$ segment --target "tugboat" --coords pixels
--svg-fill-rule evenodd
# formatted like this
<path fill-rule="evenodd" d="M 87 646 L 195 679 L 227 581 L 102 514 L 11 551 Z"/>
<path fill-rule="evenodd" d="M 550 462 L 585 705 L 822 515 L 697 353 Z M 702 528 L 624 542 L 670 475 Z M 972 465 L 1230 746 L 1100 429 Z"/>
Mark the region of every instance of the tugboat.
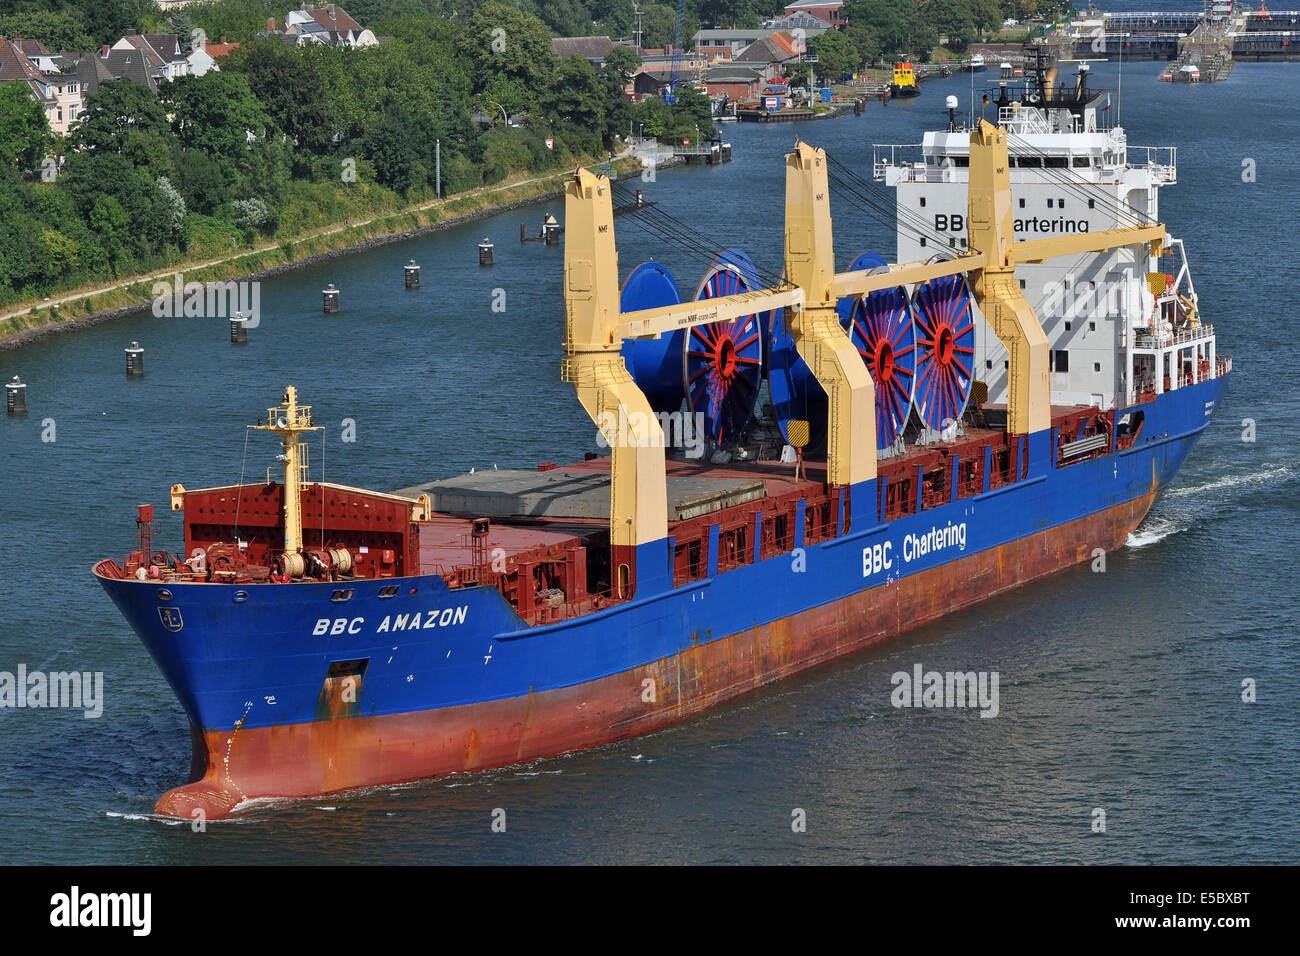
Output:
<path fill-rule="evenodd" d="M 1072 93 L 1042 82 L 999 97 L 997 120 L 958 130 L 952 103 L 947 132 L 929 134 L 917 162 L 877 162 L 877 174 L 897 189 L 900 210 L 925 194 L 934 228 L 899 236 L 899 264 L 867 251 L 837 270 L 830 205 L 830 156 L 802 141 L 786 157 L 784 275 L 779 286 L 761 289 L 754 263 L 739 249 L 720 253 L 690 301 L 659 262 L 643 262 L 620 281 L 611 180 L 579 167 L 565 187 L 563 377 L 610 452 L 564 466 L 478 471 L 382 493 L 311 479 L 305 439 L 319 428 L 291 385 L 255 428 L 279 438 L 280 478 L 201 489 L 172 485 L 169 506 L 184 519 L 180 555 L 156 545 L 151 504 L 138 507 L 135 550 L 92 571 L 167 677 L 189 720 L 193 750 L 189 781 L 162 795 L 154 811 L 185 819 L 222 817 L 260 798 L 300 798 L 513 764 L 648 733 L 801 670 L 868 646 L 1124 545 L 1210 423 L 1232 369 L 1199 311 L 1181 246 L 1155 218 L 1154 190 L 1175 180 L 1174 158 L 1139 151 L 1102 122 L 1105 102 L 1082 78 Z M 1115 310 L 1032 305 L 1059 276 L 1096 297 L 1115 276 L 1123 293 Z M 769 428 L 754 397 L 766 377 L 775 421 Z M 1151 195 L 1140 216 L 1127 203 Z"/>
<path fill-rule="evenodd" d="M 893 80 L 889 87 L 889 91 L 893 97 L 913 97 L 919 95 L 920 90 L 917 81 L 913 64 L 905 61 L 895 63 L 893 73 Z"/>

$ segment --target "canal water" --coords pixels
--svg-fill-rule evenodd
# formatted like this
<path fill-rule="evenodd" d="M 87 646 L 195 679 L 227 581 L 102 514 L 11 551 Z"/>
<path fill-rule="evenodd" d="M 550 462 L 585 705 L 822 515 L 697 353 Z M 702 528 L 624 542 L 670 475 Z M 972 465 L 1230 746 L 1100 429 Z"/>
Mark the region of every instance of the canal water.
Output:
<path fill-rule="evenodd" d="M 313 446 L 314 475 L 384 490 L 477 468 L 569 460 L 594 447 L 594 433 L 560 372 L 562 248 L 517 241 L 521 219 L 534 231 L 549 204 L 328 263 L 263 283 L 258 324 L 245 347 L 230 346 L 225 321 L 139 316 L 0 354 L 0 375 L 29 381 L 27 417 L 0 419 L 0 670 L 103 672 L 103 716 L 67 711 L 0 708 L 0 837 L 6 862 L 184 863 L 529 862 L 1239 863 L 1300 861 L 1300 829 L 1295 812 L 1298 724 L 1294 687 L 1299 601 L 1293 579 L 1298 505 L 1295 280 L 1299 65 L 1242 65 L 1221 86 L 1160 85 L 1150 63 L 1124 65 L 1122 120 L 1133 144 L 1178 146 L 1179 182 L 1161 193 L 1163 219 L 1187 244 L 1202 309 L 1237 368 L 1228 396 L 1170 492 L 1102 575 L 1083 567 L 800 676 L 652 736 L 509 769 L 253 811 L 200 832 L 147 816 L 158 794 L 184 781 L 190 755 L 186 718 L 153 663 L 89 574 L 93 562 L 134 548 L 133 506 L 153 502 L 167 543 L 176 549 L 180 525 L 166 509 L 169 485 L 203 486 L 259 477 L 275 464 L 272 440 L 243 430 L 293 382 L 327 430 L 323 455 Z M 969 106 L 969 77 L 927 82 L 920 98 L 813 124 L 728 127 L 733 164 L 661 170 L 645 195 L 719 245 L 740 245 L 768 272 L 780 269 L 784 153 L 799 135 L 870 177 L 873 143 L 912 143 L 942 122 L 948 92 Z M 999 671 L 1000 715 L 891 707 L 892 673 L 924 669 Z M 692 292 L 706 264 L 621 217 L 617 225 L 622 272 L 654 255 Z M 837 262 L 870 248 L 893 257 L 894 235 L 833 196 Z M 145 349 L 145 378 L 126 379 L 123 349 L 136 339 Z M 331 281 L 343 291 L 340 315 L 322 316 L 320 290 Z M 423 289 L 404 290 L 401 267 L 412 257 L 423 267 Z M 494 267 L 479 268 L 476 245 L 486 235 L 496 242 Z M 1092 85 L 1116 88 L 1117 65 L 1097 64 Z M 1244 680 L 1256 682 L 1257 702 L 1242 702 Z M 492 832 L 495 809 L 505 810 L 506 833 Z"/>

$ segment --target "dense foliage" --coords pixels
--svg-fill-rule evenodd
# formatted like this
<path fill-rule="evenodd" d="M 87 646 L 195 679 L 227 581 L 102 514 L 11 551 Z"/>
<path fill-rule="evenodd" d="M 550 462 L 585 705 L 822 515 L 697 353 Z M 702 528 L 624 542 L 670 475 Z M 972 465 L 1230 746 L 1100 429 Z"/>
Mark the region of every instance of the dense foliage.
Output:
<path fill-rule="evenodd" d="M 550 46 L 558 16 L 568 9 L 585 34 L 597 14 L 614 21 L 631 7 L 617 0 L 567 6 L 548 2 L 454 4 L 425 0 L 348 3 L 345 8 L 385 40 L 379 46 L 356 50 L 288 46 L 276 39 L 256 36 L 275 13 L 263 0 L 223 0 L 187 6 L 177 30 L 198 29 L 241 42 L 216 71 L 161 84 L 157 94 L 128 80 L 105 83 L 90 97 L 74 133 L 61 143 L 51 137 L 42 110 L 20 83 L 0 83 L 0 304 L 38 297 L 50 290 L 165 266 L 187 252 L 210 254 L 283 231 L 294 232 L 356 214 L 435 197 L 435 149 L 440 144 L 443 195 L 501 181 L 514 174 L 564 169 L 581 157 L 602 156 L 634 127 L 651 135 L 680 136 L 711 127 L 707 100 L 694 93 L 670 108 L 661 100 L 634 105 L 623 96 L 624 83 L 640 63 L 633 50 L 620 51 L 598 70 L 579 57 L 559 61 Z M 58 26 L 70 45 L 117 38 L 126 27 L 144 31 L 166 27 L 156 6 L 141 11 L 129 0 L 85 0 L 81 7 L 52 0 L 16 0 L 24 36 L 39 36 L 42 21 Z M 48 183 L 47 155 L 65 157 L 57 180 Z"/>

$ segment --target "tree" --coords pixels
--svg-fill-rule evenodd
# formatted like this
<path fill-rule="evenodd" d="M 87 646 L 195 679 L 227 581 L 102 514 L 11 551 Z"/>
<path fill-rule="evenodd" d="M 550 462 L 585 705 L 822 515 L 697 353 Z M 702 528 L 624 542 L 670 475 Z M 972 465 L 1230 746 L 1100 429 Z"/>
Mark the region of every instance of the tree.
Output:
<path fill-rule="evenodd" d="M 615 47 L 604 59 L 603 67 L 618 72 L 625 83 L 643 63 L 642 57 L 631 47 Z"/>
<path fill-rule="evenodd" d="M 605 132 L 605 111 L 603 99 L 603 91 L 595 70 L 587 60 L 575 54 L 564 60 L 560 67 L 549 106 L 551 114 L 557 122 L 575 127 L 580 131 L 596 134 L 587 148 L 595 150 L 599 148 Z"/>
<path fill-rule="evenodd" d="M 222 72 L 239 71 L 247 77 L 250 90 L 262 104 L 271 121 L 292 138 L 297 148 L 311 152 L 323 152 L 330 147 L 334 130 L 329 122 L 325 88 L 318 57 L 307 55 L 276 40 L 262 39 L 243 45 L 223 61 Z"/>
<path fill-rule="evenodd" d="M 839 31 L 831 30 L 809 41 L 810 50 L 817 55 L 816 73 L 819 77 L 836 82 L 842 75 L 850 75 L 857 71 L 864 59 L 850 37 Z"/>
<path fill-rule="evenodd" d="M 76 52 L 90 50 L 96 46 L 95 40 L 85 29 L 80 18 L 67 10 L 33 10 L 29 11 L 0 15 L 0 36 L 9 37 L 18 35 L 40 39 L 52 51 Z"/>
<path fill-rule="evenodd" d="M 166 114 L 157 97 L 146 87 L 124 78 L 119 80 L 103 82 L 89 98 L 71 135 L 71 145 L 77 151 L 121 152 L 132 134 L 141 136 L 167 138 L 170 132 Z"/>
<path fill-rule="evenodd" d="M 247 152 L 250 134 L 259 140 L 273 134 L 273 127 L 260 101 L 253 95 L 246 75 L 222 70 L 209 72 L 201 76 L 187 75 L 161 85 L 158 98 L 170 108 L 171 126 L 183 150 L 197 149 L 234 162 Z"/>
<path fill-rule="evenodd" d="M 676 13 L 674 8 L 663 4 L 651 4 L 644 9 L 642 20 L 643 35 L 642 46 L 654 49 L 667 47 L 674 42 L 676 23 Z"/>
<path fill-rule="evenodd" d="M 502 105 L 508 114 L 523 113 L 536 102 L 538 94 L 554 88 L 557 63 L 548 28 L 535 17 L 498 2 L 487 2 L 471 16 L 467 40 L 477 82 L 475 92 Z"/>
<path fill-rule="evenodd" d="M 26 83 L 16 81 L 0 83 L 0 165 L 21 170 L 30 170 L 39 166 L 53 142 L 45 112 L 40 103 L 35 99 Z"/>
<path fill-rule="evenodd" d="M 114 197 L 105 195 L 97 198 L 90 212 L 89 221 L 91 227 L 100 237 L 115 269 L 121 260 L 130 255 L 127 246 L 129 235 L 129 216 L 121 205 Z"/>

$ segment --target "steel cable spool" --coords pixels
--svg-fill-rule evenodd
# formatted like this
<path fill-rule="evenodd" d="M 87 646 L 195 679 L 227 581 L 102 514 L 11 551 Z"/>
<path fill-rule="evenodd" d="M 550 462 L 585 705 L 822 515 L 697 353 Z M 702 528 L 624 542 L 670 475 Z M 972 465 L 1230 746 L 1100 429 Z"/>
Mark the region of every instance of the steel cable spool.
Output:
<path fill-rule="evenodd" d="M 771 326 L 769 373 L 769 385 L 774 413 L 783 437 L 790 442 L 789 425 L 791 421 L 808 421 L 810 426 L 810 442 L 816 444 L 825 436 L 828 420 L 828 406 L 824 390 L 798 352 L 785 320 L 784 309 L 776 313 Z M 876 253 L 866 252 L 856 257 L 849 266 L 849 271 L 870 270 L 887 267 L 886 259 Z M 839 298 L 836 308 L 841 324 L 848 330 L 856 296 Z"/>
<path fill-rule="evenodd" d="M 684 329 L 664 333 L 658 338 L 624 339 L 621 352 L 628 370 L 656 412 L 676 412 L 680 410 L 685 392 L 681 357 L 686 337 Z M 620 311 L 624 313 L 679 304 L 682 300 L 679 289 L 670 272 L 658 262 L 648 261 L 636 267 L 625 280 L 620 293 Z"/>
<path fill-rule="evenodd" d="M 892 444 L 905 427 L 912 407 L 917 363 L 916 328 L 906 290 L 902 286 L 873 291 L 855 301 L 850 318 L 850 337 L 871 374 L 875 388 L 877 447 L 883 449 Z"/>
<path fill-rule="evenodd" d="M 941 429 L 945 421 L 959 419 L 967 404 L 973 379 L 974 335 L 975 316 L 972 298 L 964 276 L 956 275 L 937 278 L 918 286 L 913 298 L 917 351 L 914 404 L 922 420 L 931 429 Z"/>
<path fill-rule="evenodd" d="M 731 320 L 695 326 L 687 330 L 682 358 L 688 407 L 692 413 L 703 413 L 704 435 L 721 446 L 734 442 L 752 417 L 764 366 L 764 343 L 770 319 L 770 312 L 743 315 Z M 699 285 L 695 298 L 699 300 L 737 294 L 760 288 L 757 271 L 749 257 L 738 249 L 729 249 L 718 257 Z"/>

